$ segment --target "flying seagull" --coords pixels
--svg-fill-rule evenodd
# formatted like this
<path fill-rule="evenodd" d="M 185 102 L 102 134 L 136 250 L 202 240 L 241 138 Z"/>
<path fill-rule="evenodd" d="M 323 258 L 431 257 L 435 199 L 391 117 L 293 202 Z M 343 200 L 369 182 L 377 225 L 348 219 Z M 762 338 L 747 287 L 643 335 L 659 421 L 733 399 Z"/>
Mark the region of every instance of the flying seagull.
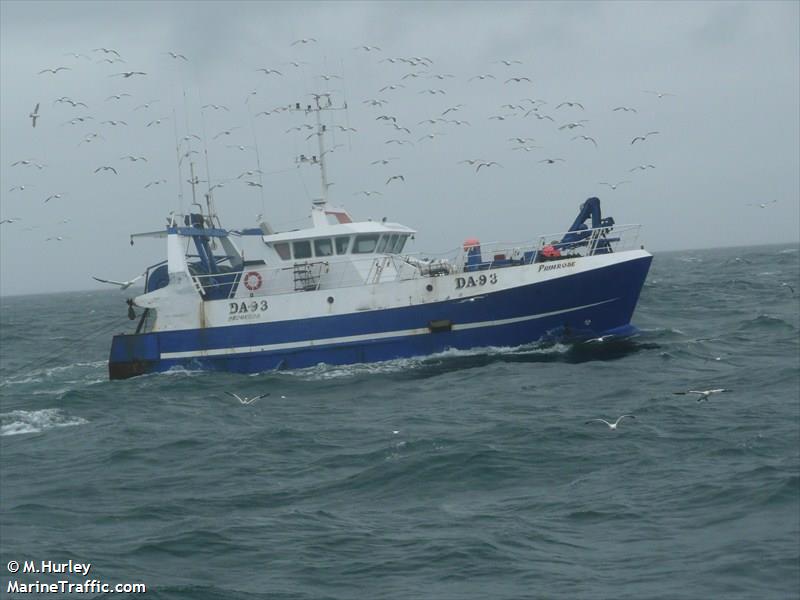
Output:
<path fill-rule="evenodd" d="M 581 139 L 583 139 L 587 141 L 591 141 L 597 148 L 598 145 L 596 141 L 593 137 L 584 135 L 580 135 L 572 138 L 572 140 Z"/>
<path fill-rule="evenodd" d="M 133 76 L 134 75 L 146 75 L 146 73 L 145 72 L 135 71 L 126 71 L 128 72 L 123 72 L 110 75 L 109 74 L 110 77 L 117 76 L 122 76 L 125 78 L 129 78 Z"/>
<path fill-rule="evenodd" d="M 505 83 L 508 83 L 512 81 L 516 82 L 520 82 L 524 81 L 531 82 L 531 79 L 527 77 L 513 77 L 506 80 Z"/>
<path fill-rule="evenodd" d="M 762 203 L 749 203 L 746 205 L 751 206 L 757 206 L 761 208 L 766 208 L 768 205 L 777 203 L 777 200 L 771 200 L 773 201 Z"/>
<path fill-rule="evenodd" d="M 616 190 L 618 186 L 626 183 L 630 183 L 632 182 L 625 180 L 627 181 L 623 181 L 613 184 L 605 182 L 599 182 L 599 185 L 605 185 L 609 186 L 612 190 Z"/>
<path fill-rule="evenodd" d="M 619 111 L 621 110 L 627 112 L 632 112 L 636 113 L 637 111 L 636 109 L 631 107 L 620 106 L 615 108 L 614 107 L 613 111 Z"/>
<path fill-rule="evenodd" d="M 632 172 L 638 170 L 646 170 L 650 168 L 656 168 L 655 165 L 649 164 L 645 164 L 647 165 L 639 165 L 629 170 L 629 172 Z"/>
<path fill-rule="evenodd" d="M 118 281 L 111 280 L 107 280 L 93 276 L 91 277 L 95 280 L 99 282 L 106 283 L 119 286 L 120 290 L 124 290 L 132 286 L 135 282 L 144 277 L 144 273 L 143 273 L 131 280 L 122 282 Z"/>
<path fill-rule="evenodd" d="M 675 94 L 663 92 L 645 90 L 644 93 L 648 93 L 657 95 L 658 97 L 659 98 L 663 98 L 665 96 L 675 96 Z"/>
<path fill-rule="evenodd" d="M 556 110 L 557 109 L 563 106 L 575 107 L 576 106 L 582 109 L 583 110 L 584 108 L 582 104 L 578 102 L 573 102 L 565 101 L 556 106 Z"/>
<path fill-rule="evenodd" d="M 604 423 L 612 430 L 616 430 L 620 422 L 625 418 L 635 418 L 635 415 L 621 415 L 613 424 L 603 419 L 597 418 L 586 421 L 586 425 L 593 422 L 600 422 Z"/>
<path fill-rule="evenodd" d="M 37 74 L 41 74 L 48 73 L 55 74 L 60 71 L 63 70 L 71 70 L 71 68 L 63 66 L 60 66 L 56 68 L 55 69 L 51 68 L 44 69 L 38 72 L 40 73 Z"/>
<path fill-rule="evenodd" d="M 32 125 L 35 129 L 37 119 L 40 115 L 38 113 L 40 104 L 38 102 L 34 109 L 29 115 L 29 116 L 32 120 Z"/>
<path fill-rule="evenodd" d="M 481 80 L 488 79 L 486 78 L 495 79 L 495 77 L 491 74 L 483 74 L 481 75 L 477 75 L 472 77 L 467 81 L 471 81 L 476 79 Z"/>
<path fill-rule="evenodd" d="M 164 179 L 159 179 L 161 180 L 152 181 L 148 183 L 143 187 L 148 188 L 154 185 L 157 185 L 168 182 Z"/>
<path fill-rule="evenodd" d="M 391 181 L 396 180 L 400 180 L 404 182 L 405 180 L 403 175 L 396 175 L 389 177 L 386 182 L 387 186 Z"/>
<path fill-rule="evenodd" d="M 565 159 L 561 158 L 548 158 L 538 161 L 541 163 L 553 164 L 558 161 L 565 162 Z"/>
<path fill-rule="evenodd" d="M 258 71 L 264 72 L 265 76 L 273 73 L 279 75 L 284 75 L 279 71 L 274 69 L 268 68 L 260 68 L 255 70 Z"/>
<path fill-rule="evenodd" d="M 250 404 L 261 398 L 267 397 L 271 393 L 267 393 L 252 397 L 252 398 L 245 397 L 241 397 L 236 394 L 231 392 L 225 391 L 226 394 L 237 399 L 241 404 L 245 405 Z"/>
<path fill-rule="evenodd" d="M 114 168 L 110 166 L 100 166 L 94 170 L 94 174 L 102 170 L 105 171 L 112 171 L 116 176 L 118 173 L 115 168 Z"/>
<path fill-rule="evenodd" d="M 314 38 L 302 38 L 291 43 L 292 46 L 299 44 L 305 44 L 318 41 Z"/>
<path fill-rule="evenodd" d="M 702 391 L 698 390 L 691 390 L 684 392 L 674 392 L 675 395 L 679 395 L 696 394 L 698 395 L 697 401 L 708 400 L 710 395 L 718 393 L 730 392 L 733 390 L 719 388 L 721 389 L 714 389 Z"/>
<path fill-rule="evenodd" d="M 476 169 L 476 173 L 479 172 L 480 167 L 486 167 L 497 166 L 501 167 L 503 166 L 494 161 L 489 161 L 491 162 L 482 162 L 477 165 Z"/>
<path fill-rule="evenodd" d="M 378 191 L 361 191 L 356 193 L 353 195 L 358 195 L 362 194 L 366 196 L 367 197 L 369 197 L 373 195 L 383 195 Z"/>
<path fill-rule="evenodd" d="M 59 193 L 58 193 L 48 196 L 44 201 L 44 203 L 46 203 L 50 201 L 52 199 L 58 199 L 62 198 L 63 194 Z"/>
<path fill-rule="evenodd" d="M 169 51 L 165 53 L 172 57 L 173 59 L 177 59 L 179 58 L 185 60 L 183 61 L 188 61 L 187 57 L 182 54 L 177 53 L 170 51 Z"/>
<path fill-rule="evenodd" d="M 630 143 L 631 143 L 632 146 L 636 141 L 640 140 L 645 141 L 649 136 L 660 133 L 657 131 L 652 131 L 647 133 L 643 136 L 638 136 L 634 137 Z"/>

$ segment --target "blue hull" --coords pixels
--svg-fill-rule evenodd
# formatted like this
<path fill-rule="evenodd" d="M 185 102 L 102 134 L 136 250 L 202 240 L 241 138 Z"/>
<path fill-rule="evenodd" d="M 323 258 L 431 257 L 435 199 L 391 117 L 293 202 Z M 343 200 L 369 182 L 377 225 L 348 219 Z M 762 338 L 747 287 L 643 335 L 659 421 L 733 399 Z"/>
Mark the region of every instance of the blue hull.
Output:
<path fill-rule="evenodd" d="M 609 334 L 629 335 L 635 331 L 630 322 L 652 259 L 648 256 L 583 273 L 487 294 L 473 301 L 455 300 L 389 309 L 280 322 L 114 336 L 108 367 L 111 379 L 120 379 L 146 373 L 164 371 L 174 367 L 247 373 L 286 368 L 303 368 L 321 363 L 340 364 L 375 362 L 405 357 L 429 355 L 447 350 L 494 346 L 517 346 L 545 339 L 578 340 Z"/>

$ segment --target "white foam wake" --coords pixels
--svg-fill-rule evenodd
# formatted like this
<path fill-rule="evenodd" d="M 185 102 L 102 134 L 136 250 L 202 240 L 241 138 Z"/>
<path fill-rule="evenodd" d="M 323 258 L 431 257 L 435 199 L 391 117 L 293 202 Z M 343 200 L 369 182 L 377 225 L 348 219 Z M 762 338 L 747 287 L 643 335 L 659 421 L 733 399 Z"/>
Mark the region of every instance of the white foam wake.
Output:
<path fill-rule="evenodd" d="M 67 416 L 58 407 L 33 411 L 18 410 L 0 414 L 0 436 L 4 436 L 31 433 L 37 433 L 50 428 L 85 424 L 89 423 L 84 418 Z"/>

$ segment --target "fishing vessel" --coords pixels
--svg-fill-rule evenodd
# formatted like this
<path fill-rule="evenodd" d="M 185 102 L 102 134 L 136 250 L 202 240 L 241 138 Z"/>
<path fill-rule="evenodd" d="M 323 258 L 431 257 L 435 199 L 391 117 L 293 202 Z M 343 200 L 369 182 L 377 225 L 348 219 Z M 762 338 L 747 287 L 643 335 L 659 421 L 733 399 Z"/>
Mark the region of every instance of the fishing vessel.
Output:
<path fill-rule="evenodd" d="M 332 108 L 330 96 L 323 94 L 314 97 L 314 104 L 292 108 L 315 114 L 319 154 L 298 159 L 320 169 L 321 197 L 312 201 L 310 227 L 291 231 L 275 231 L 266 220 L 249 229 L 224 229 L 214 208 L 212 191 L 205 194 L 205 207 L 195 201 L 196 210 L 184 214 L 170 213 L 166 229 L 130 236 L 166 239 L 167 259 L 147 268 L 143 294 L 129 300 L 129 317 L 138 321 L 134 333 L 114 335 L 108 365 L 111 380 L 178 368 L 248 373 L 329 364 L 363 363 L 434 354 L 451 349 L 514 347 L 543 340 L 578 342 L 603 336 L 628 337 L 637 332 L 631 320 L 653 256 L 638 245 L 639 225 L 617 225 L 612 217 L 602 217 L 599 198 L 587 198 L 568 231 L 514 243 L 483 243 L 471 237 L 450 254 L 436 257 L 403 252 L 415 230 L 398 223 L 355 220 L 345 209 L 328 204 L 325 141 L 326 126 L 320 120 L 320 112 Z M 197 180 L 191 179 L 193 195 Z"/>

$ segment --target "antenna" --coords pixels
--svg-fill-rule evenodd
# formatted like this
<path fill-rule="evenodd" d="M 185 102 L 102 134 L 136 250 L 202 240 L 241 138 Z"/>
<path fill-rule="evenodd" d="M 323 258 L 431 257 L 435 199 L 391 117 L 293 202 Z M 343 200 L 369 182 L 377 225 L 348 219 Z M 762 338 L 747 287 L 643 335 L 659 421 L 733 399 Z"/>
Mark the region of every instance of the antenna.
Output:
<path fill-rule="evenodd" d="M 330 93 L 311 94 L 314 104 L 306 104 L 304 108 L 300 102 L 296 102 L 292 110 L 303 111 L 307 114 L 314 112 L 316 120 L 316 133 L 318 141 L 318 155 L 309 158 L 302 154 L 295 160 L 298 164 L 302 163 L 316 165 L 320 167 L 321 185 L 321 197 L 312 201 L 312 219 L 315 226 L 326 225 L 325 208 L 327 201 L 327 194 L 330 184 L 327 179 L 327 172 L 325 162 L 326 151 L 324 141 L 324 135 L 327 131 L 327 127 L 321 121 L 321 112 L 325 110 L 346 110 L 347 104 L 338 107 L 333 105 Z"/>

